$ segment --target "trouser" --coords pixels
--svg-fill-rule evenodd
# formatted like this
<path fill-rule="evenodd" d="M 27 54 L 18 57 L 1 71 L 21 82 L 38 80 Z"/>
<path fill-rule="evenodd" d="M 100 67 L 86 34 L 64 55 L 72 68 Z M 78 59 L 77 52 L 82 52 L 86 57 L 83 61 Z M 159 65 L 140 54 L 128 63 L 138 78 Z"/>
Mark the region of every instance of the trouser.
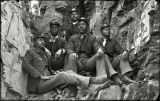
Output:
<path fill-rule="evenodd" d="M 54 71 L 55 70 L 63 69 L 64 65 L 65 57 L 65 55 L 60 56 L 62 57 L 56 58 L 52 57 L 51 60 L 51 67 Z"/>
<path fill-rule="evenodd" d="M 84 71 L 82 70 L 89 72 L 94 72 L 92 71 L 96 69 L 96 76 L 108 75 L 107 74 L 106 70 L 105 59 L 103 58 L 97 58 L 96 54 L 90 58 L 80 58 L 77 60 L 72 60 L 72 59 L 68 57 L 68 59 L 66 65 L 64 66 L 64 70 L 73 70 L 75 72 Z"/>
<path fill-rule="evenodd" d="M 123 60 L 122 57 L 121 53 L 120 55 L 119 55 L 115 57 L 114 58 L 112 62 L 111 60 L 111 63 L 114 69 L 120 71 L 121 75 L 123 75 L 127 73 L 132 71 L 132 69 L 128 61 L 127 60 Z"/>
<path fill-rule="evenodd" d="M 44 80 L 40 81 L 40 84 L 39 82 L 38 86 L 36 90 L 36 93 L 41 93 L 39 94 L 44 93 L 45 93 L 49 91 L 62 84 L 72 84 L 81 85 L 79 86 L 86 88 L 84 87 L 88 87 L 90 79 L 90 77 L 86 77 L 79 75 L 76 73 L 70 70 L 63 72 L 61 72 L 55 75 L 52 79 L 48 80 Z"/>

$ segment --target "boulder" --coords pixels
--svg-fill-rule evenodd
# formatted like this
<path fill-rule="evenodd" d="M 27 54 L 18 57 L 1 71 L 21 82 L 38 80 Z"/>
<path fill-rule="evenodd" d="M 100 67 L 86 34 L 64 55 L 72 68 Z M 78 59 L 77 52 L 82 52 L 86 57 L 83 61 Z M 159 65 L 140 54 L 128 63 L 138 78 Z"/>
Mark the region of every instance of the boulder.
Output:
<path fill-rule="evenodd" d="M 137 84 L 132 84 L 125 86 L 125 91 L 122 99 L 125 100 L 156 100 L 158 98 L 159 92 L 159 81 L 157 80 L 149 80 L 147 81 L 143 81 Z"/>
<path fill-rule="evenodd" d="M 106 88 L 100 91 L 98 95 L 97 100 L 121 100 L 122 92 L 121 88 L 117 85 L 113 85 L 108 88 Z"/>

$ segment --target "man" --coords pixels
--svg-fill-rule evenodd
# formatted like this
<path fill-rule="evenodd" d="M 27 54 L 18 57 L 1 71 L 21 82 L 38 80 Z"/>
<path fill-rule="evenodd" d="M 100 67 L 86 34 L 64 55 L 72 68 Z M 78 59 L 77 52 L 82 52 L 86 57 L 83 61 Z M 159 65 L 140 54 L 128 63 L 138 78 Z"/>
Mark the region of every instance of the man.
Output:
<path fill-rule="evenodd" d="M 79 19 L 79 15 L 80 17 L 78 10 L 76 8 L 72 8 L 71 13 L 71 17 L 72 23 L 71 23 L 66 31 L 66 40 L 68 41 L 70 37 L 71 36 L 78 33 L 77 27 L 77 23 Z"/>
<path fill-rule="evenodd" d="M 76 34 L 70 37 L 69 41 L 66 47 L 66 49 L 68 56 L 68 60 L 65 67 L 64 66 L 64 70 L 71 70 L 75 72 L 85 71 L 90 72 L 94 72 L 92 71 L 96 70 L 96 76 L 100 78 L 106 78 L 107 76 L 107 71 L 113 71 L 111 75 L 116 74 L 116 72 L 112 69 L 114 68 L 106 68 L 109 66 L 106 66 L 111 64 L 106 64 L 106 62 L 108 59 L 108 57 L 103 54 L 103 52 L 96 39 L 96 37 L 90 34 L 89 34 L 88 30 L 89 26 L 88 23 L 84 17 L 83 17 L 79 19 L 78 26 L 79 33 Z M 116 76 L 113 77 L 116 82 L 119 83 L 118 81 L 118 77 Z"/>
<path fill-rule="evenodd" d="M 65 38 L 62 37 L 60 31 L 60 27 L 61 27 L 59 23 L 57 22 L 51 22 L 50 25 L 50 32 L 45 34 L 48 34 L 45 36 L 49 37 L 45 39 L 46 45 L 45 45 L 47 49 L 49 49 L 51 53 L 51 66 L 53 70 L 56 70 L 63 69 L 64 65 L 65 57 L 65 48 L 66 42 Z"/>
<path fill-rule="evenodd" d="M 91 83 L 95 84 L 98 83 L 102 83 L 106 80 L 105 79 L 101 79 L 94 77 L 86 77 L 79 75 L 74 72 L 70 70 L 64 72 L 60 72 L 55 75 L 50 75 L 49 60 L 50 56 L 49 51 L 43 46 L 45 46 L 44 35 L 37 35 L 34 39 L 34 45 L 31 49 L 27 51 L 25 56 L 23 57 L 23 61 L 22 66 L 24 71 L 25 71 L 29 74 L 28 76 L 27 89 L 29 93 L 39 93 L 37 94 L 45 93 L 51 90 L 60 85 L 65 83 L 66 84 L 72 84 L 79 85 L 82 87 L 89 87 L 87 86 Z"/>
<path fill-rule="evenodd" d="M 126 75 L 132 71 L 132 69 L 130 65 L 129 66 L 128 57 L 128 52 L 129 51 L 125 50 L 122 49 L 117 41 L 110 38 L 110 29 L 109 25 L 105 24 L 101 27 L 100 31 L 101 29 L 102 38 L 100 38 L 99 42 L 101 46 L 102 47 L 105 54 L 109 56 L 110 61 L 107 61 L 112 63 L 113 64 L 109 66 L 113 66 L 114 69 L 117 69 L 118 65 L 120 64 L 119 68 L 121 72 L 122 80 L 130 83 L 134 82 L 134 83 L 136 82 L 132 80 Z"/>

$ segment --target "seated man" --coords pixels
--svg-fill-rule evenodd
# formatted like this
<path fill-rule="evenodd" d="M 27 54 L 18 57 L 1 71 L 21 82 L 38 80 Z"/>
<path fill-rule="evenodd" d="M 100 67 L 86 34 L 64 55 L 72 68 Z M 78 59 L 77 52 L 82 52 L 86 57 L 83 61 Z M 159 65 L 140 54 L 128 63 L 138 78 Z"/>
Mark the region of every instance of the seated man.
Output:
<path fill-rule="evenodd" d="M 60 31 L 61 30 L 60 27 L 61 27 L 59 23 L 57 22 L 51 22 L 50 25 L 50 32 L 45 34 L 48 34 L 46 35 L 47 37 L 45 40 L 45 44 L 46 42 L 45 46 L 51 53 L 51 66 L 53 70 L 56 70 L 63 69 L 64 65 L 65 52 L 65 48 L 66 42 L 65 38 L 62 37 Z"/>
<path fill-rule="evenodd" d="M 120 63 L 120 70 L 122 77 L 123 80 L 130 83 L 132 82 L 136 82 L 132 80 L 126 75 L 132 71 L 132 69 L 130 65 L 129 66 L 128 57 L 128 52 L 127 50 L 123 50 L 120 46 L 118 42 L 116 40 L 110 39 L 110 29 L 109 25 L 105 24 L 101 27 L 101 30 L 102 38 L 100 38 L 99 43 L 103 49 L 104 53 L 108 55 L 110 60 L 110 61 L 107 62 L 111 62 L 112 65 L 109 66 L 113 66 L 114 69 L 118 69 L 117 68 Z"/>
<path fill-rule="evenodd" d="M 27 85 L 27 89 L 29 93 L 38 93 L 40 94 L 45 93 L 60 85 L 65 83 L 66 84 L 74 84 L 79 85 L 83 87 L 89 87 L 87 86 L 91 83 L 95 84 L 96 83 L 102 83 L 106 80 L 104 80 L 94 77 L 86 77 L 79 75 L 74 72 L 70 70 L 69 70 L 65 72 L 60 72 L 55 75 L 50 75 L 50 70 L 52 70 L 48 67 L 50 67 L 48 63 L 49 63 L 50 55 L 49 50 L 48 50 L 43 46 L 45 46 L 44 35 L 38 35 L 33 39 L 34 43 L 33 47 L 31 47 L 31 49 L 27 51 L 25 56 L 23 57 L 23 61 L 22 66 L 23 70 L 27 72 L 29 74 L 28 77 Z"/>
<path fill-rule="evenodd" d="M 106 61 L 109 61 L 107 55 L 104 54 L 100 46 L 99 45 L 97 40 L 95 36 L 90 34 L 88 30 L 89 26 L 89 25 L 85 18 L 83 17 L 79 19 L 78 26 L 79 33 L 76 34 L 70 37 L 69 41 L 66 47 L 66 51 L 68 55 L 68 59 L 66 64 L 64 68 L 64 70 L 73 70 L 74 72 L 78 72 L 82 71 L 93 72 L 95 69 L 96 71 L 96 76 L 100 78 L 107 78 L 108 71 L 112 71 L 112 73 L 108 76 L 112 76 L 114 80 L 118 83 L 119 83 L 119 80 L 117 76 L 113 74 L 117 74 L 117 72 L 112 68 L 108 68 L 110 64 L 107 64 Z"/>

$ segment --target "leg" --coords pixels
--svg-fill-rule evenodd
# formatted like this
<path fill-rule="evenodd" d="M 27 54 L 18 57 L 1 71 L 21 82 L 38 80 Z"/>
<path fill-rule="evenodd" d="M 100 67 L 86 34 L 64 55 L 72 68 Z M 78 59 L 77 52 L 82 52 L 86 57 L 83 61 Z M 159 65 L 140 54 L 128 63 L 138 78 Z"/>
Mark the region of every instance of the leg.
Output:
<path fill-rule="evenodd" d="M 132 71 L 132 69 L 128 61 L 125 61 L 123 60 L 121 55 L 120 55 L 116 57 L 115 57 L 112 63 L 114 67 L 115 68 L 119 67 L 118 70 L 119 68 L 121 73 L 122 79 L 123 81 L 131 83 L 136 83 L 136 82 L 130 79 L 127 74 Z M 120 64 L 120 65 L 119 66 L 119 64 Z"/>
<path fill-rule="evenodd" d="M 66 57 L 62 56 L 61 57 L 56 59 L 54 58 L 51 59 L 51 66 L 53 70 L 56 70 L 63 69 L 64 65 L 64 58 Z"/>
<path fill-rule="evenodd" d="M 90 77 L 86 77 L 79 75 L 74 72 L 70 70 L 69 71 L 63 72 L 61 72 L 53 77 L 52 79 L 43 81 L 39 83 L 39 84 L 37 88 L 36 93 L 44 93 L 49 91 L 60 85 L 65 83 L 68 84 L 72 84 L 81 85 L 83 87 L 88 87 L 90 79 Z"/>
<path fill-rule="evenodd" d="M 116 70 L 118 66 L 119 67 L 121 72 L 121 75 L 123 75 L 127 73 L 132 71 L 132 69 L 128 61 L 125 61 L 123 60 L 121 55 L 117 55 L 119 56 L 115 57 L 112 63 L 113 66 Z"/>
<path fill-rule="evenodd" d="M 106 69 L 109 76 L 110 77 L 114 75 L 114 74 L 118 74 L 117 73 L 113 68 L 110 61 L 109 62 L 109 58 L 106 54 L 105 56 L 106 66 L 107 68 Z"/>

